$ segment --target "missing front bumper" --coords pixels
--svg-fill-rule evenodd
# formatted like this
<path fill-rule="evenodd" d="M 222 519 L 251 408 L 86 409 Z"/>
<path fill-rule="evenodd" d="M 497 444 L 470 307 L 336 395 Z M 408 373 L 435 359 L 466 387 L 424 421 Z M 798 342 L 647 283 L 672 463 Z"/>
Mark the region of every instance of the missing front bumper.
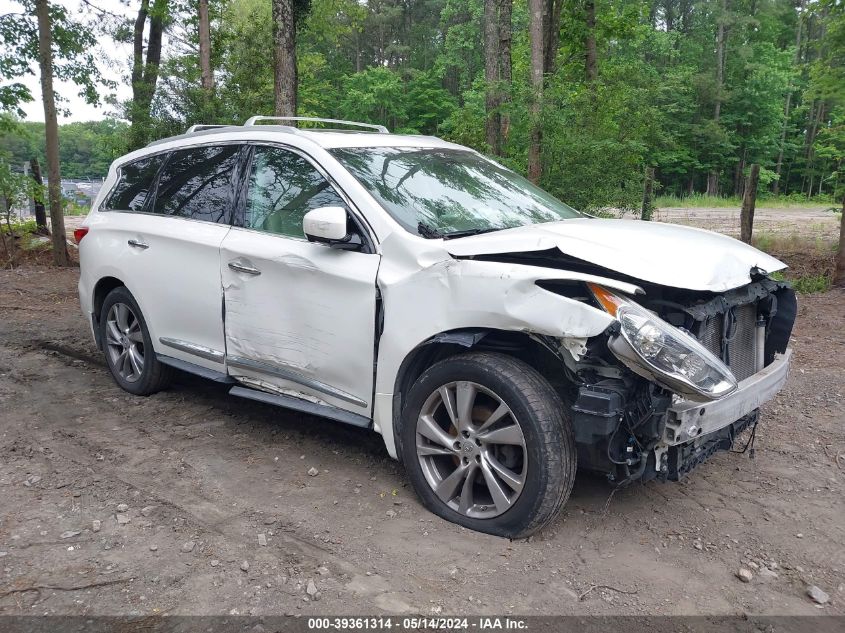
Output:
<path fill-rule="evenodd" d="M 676 403 L 668 409 L 664 437 L 665 444 L 675 446 L 716 432 L 738 421 L 751 413 L 773 397 L 782 387 L 788 378 L 791 349 L 787 349 L 784 354 L 776 356 L 773 362 L 759 372 L 740 382 L 737 391 L 717 401 L 703 403 L 686 400 Z"/>

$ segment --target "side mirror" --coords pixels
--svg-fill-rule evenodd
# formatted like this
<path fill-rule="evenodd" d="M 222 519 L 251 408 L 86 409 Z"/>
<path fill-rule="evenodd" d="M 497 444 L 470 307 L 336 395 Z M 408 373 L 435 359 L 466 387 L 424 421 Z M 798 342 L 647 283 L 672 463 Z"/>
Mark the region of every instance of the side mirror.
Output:
<path fill-rule="evenodd" d="M 303 230 L 309 241 L 321 242 L 331 244 L 335 242 L 346 242 L 349 238 L 347 222 L 347 212 L 345 208 L 337 206 L 316 208 L 306 213 L 303 219 Z"/>

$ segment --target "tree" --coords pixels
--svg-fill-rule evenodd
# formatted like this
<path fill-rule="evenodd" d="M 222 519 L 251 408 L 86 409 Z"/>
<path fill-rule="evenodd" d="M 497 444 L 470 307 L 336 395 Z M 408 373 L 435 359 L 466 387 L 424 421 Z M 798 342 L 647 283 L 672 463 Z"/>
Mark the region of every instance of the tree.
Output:
<path fill-rule="evenodd" d="M 499 83 L 501 79 L 499 54 L 500 36 L 498 8 L 498 0 L 484 0 L 484 45 L 485 67 L 486 95 L 485 105 L 487 118 L 486 125 L 486 137 L 490 152 L 498 156 L 501 152 L 501 118 L 498 110 L 499 104 Z"/>
<path fill-rule="evenodd" d="M 498 0 L 498 16 L 499 38 L 498 48 L 499 56 L 499 80 L 501 88 L 499 94 L 499 115 L 500 129 L 499 138 L 502 145 L 507 145 L 510 132 L 510 114 L 507 109 L 510 101 L 512 76 L 512 59 L 511 55 L 512 31 L 512 8 L 513 0 Z"/>
<path fill-rule="evenodd" d="M 42 187 L 36 184 L 33 180 L 13 171 L 8 163 L 0 158 L 0 217 L 5 225 L 5 231 L 0 227 L 0 240 L 3 244 L 6 258 L 10 266 L 15 266 L 15 231 L 11 221 L 12 216 L 16 210 L 25 206 L 30 198 L 38 202 L 43 201 Z"/>
<path fill-rule="evenodd" d="M 159 76 L 159 67 L 161 62 L 162 40 L 169 8 L 167 0 L 152 0 L 152 8 L 149 0 L 142 0 L 133 27 L 133 52 L 131 76 L 132 97 L 127 114 L 131 125 L 129 141 L 129 149 L 136 149 L 146 144 L 150 137 L 150 112 Z M 144 33 L 149 22 L 149 29 L 145 57 L 144 53 Z"/>
<path fill-rule="evenodd" d="M 790 114 L 794 92 L 793 80 L 791 76 L 790 77 L 784 108 L 783 122 L 775 171 L 776 177 L 772 183 L 772 190 L 775 195 L 779 194 L 781 182 L 781 175 Z M 801 46 L 803 29 L 803 12 L 805 0 L 798 0 L 798 16 L 795 39 L 796 40 L 793 64 L 797 67 L 800 61 Z"/>
<path fill-rule="evenodd" d="M 33 199 L 37 231 L 43 234 L 48 234 L 48 230 L 46 218 L 46 212 L 42 199 Z M 33 157 L 30 161 L 31 178 L 40 191 L 43 186 L 43 180 L 41 174 L 40 164 L 37 158 Z"/>
<path fill-rule="evenodd" d="M 211 98 L 214 90 L 214 78 L 211 65 L 211 42 L 208 0 L 199 0 L 198 5 L 198 25 L 199 55 L 201 74 L 201 84 L 207 98 Z"/>
<path fill-rule="evenodd" d="M 97 42 L 88 28 L 72 19 L 65 8 L 42 0 L 20 0 L 24 10 L 19 13 L 8 13 L 0 16 L 0 78 L 12 83 L 0 89 L 0 110 L 20 112 L 20 103 L 33 100 L 30 92 L 18 79 L 31 72 L 31 65 L 37 63 L 40 70 L 42 97 L 45 115 L 45 139 L 54 262 L 58 265 L 67 265 L 69 261 L 65 237 L 61 196 L 56 96 L 53 90 L 53 78 L 68 80 L 76 84 L 87 102 L 94 104 L 98 103 L 97 85 L 103 82 L 90 51 Z"/>
<path fill-rule="evenodd" d="M 531 82 L 530 137 L 528 151 L 528 178 L 535 183 L 539 183 L 542 172 L 541 157 L 542 124 L 541 120 L 544 76 L 544 24 L 543 20 L 545 0 L 529 0 L 530 21 L 529 25 L 530 41 L 530 74 Z"/>
<path fill-rule="evenodd" d="M 598 69 L 596 37 L 596 17 L 595 0 L 586 0 L 585 5 L 586 26 L 585 35 L 585 75 L 588 83 L 594 82 L 597 77 Z"/>
<path fill-rule="evenodd" d="M 274 74 L 274 111 L 277 116 L 295 116 L 297 109 L 297 77 L 295 36 L 296 30 L 293 0 L 272 0 L 273 18 Z"/>
<path fill-rule="evenodd" d="M 832 115 L 827 126 L 819 132 L 817 137 L 819 158 L 828 159 L 835 167 L 830 177 L 834 193 L 841 202 L 840 231 L 833 281 L 834 286 L 845 288 L 845 4 L 840 0 L 820 0 L 824 29 L 823 44 L 811 70 L 810 95 L 822 103 L 830 102 Z"/>
<path fill-rule="evenodd" d="M 721 9 L 717 19 L 716 52 L 715 80 L 713 121 L 714 127 L 718 128 L 721 114 L 724 86 L 724 78 L 727 32 L 727 0 L 721 0 Z M 718 169 L 711 167 L 708 177 L 706 194 L 714 196 L 719 194 L 719 180 L 720 174 Z"/>
<path fill-rule="evenodd" d="M 38 24 L 38 43 L 42 96 L 45 120 L 46 148 L 46 157 L 48 176 L 48 193 L 52 233 L 53 259 L 57 266 L 67 266 L 69 262 L 64 225 L 64 214 L 61 193 L 61 177 L 60 173 L 58 127 L 55 99 L 53 88 L 53 73 L 51 21 L 48 0 L 34 0 Z"/>

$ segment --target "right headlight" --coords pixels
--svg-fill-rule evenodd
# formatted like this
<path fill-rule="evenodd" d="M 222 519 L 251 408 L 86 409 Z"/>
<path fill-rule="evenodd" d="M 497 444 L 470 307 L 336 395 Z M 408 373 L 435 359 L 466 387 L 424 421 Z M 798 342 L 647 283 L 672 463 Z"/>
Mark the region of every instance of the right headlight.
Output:
<path fill-rule="evenodd" d="M 635 302 L 611 292 L 600 286 L 589 284 L 591 290 L 601 306 L 619 321 L 621 335 L 610 339 L 607 346 L 629 368 L 639 374 L 653 379 L 667 388 L 692 398 L 714 400 L 730 394 L 737 389 L 737 382 L 730 369 L 692 336 L 661 319 Z"/>

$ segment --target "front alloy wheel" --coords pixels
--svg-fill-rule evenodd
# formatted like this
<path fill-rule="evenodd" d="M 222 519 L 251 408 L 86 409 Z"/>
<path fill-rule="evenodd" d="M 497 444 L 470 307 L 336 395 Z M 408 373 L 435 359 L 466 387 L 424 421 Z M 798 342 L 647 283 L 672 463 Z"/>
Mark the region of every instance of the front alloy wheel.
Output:
<path fill-rule="evenodd" d="M 408 392 L 401 415 L 401 452 L 409 478 L 425 506 L 443 518 L 474 530 L 511 538 L 526 537 L 552 521 L 569 495 L 575 478 L 576 452 L 571 427 L 563 402 L 547 380 L 528 364 L 517 358 L 494 352 L 472 352 L 444 359 L 423 372 Z"/>
<path fill-rule="evenodd" d="M 421 469 L 428 483 L 441 501 L 464 516 L 481 519 L 492 518 L 505 512 L 516 502 L 524 487 L 528 469 L 528 457 L 524 435 L 511 410 L 502 398 L 480 384 L 468 381 L 459 381 L 443 385 L 428 397 L 417 419 L 416 451 Z"/>

